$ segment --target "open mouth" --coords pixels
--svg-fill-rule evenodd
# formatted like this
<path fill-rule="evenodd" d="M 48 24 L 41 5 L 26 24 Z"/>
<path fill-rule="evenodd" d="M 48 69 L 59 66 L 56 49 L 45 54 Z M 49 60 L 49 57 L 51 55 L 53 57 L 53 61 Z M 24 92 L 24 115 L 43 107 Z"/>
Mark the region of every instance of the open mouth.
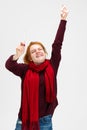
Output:
<path fill-rule="evenodd" d="M 40 54 L 36 55 L 36 58 L 42 57 L 43 55 L 44 54 Z"/>

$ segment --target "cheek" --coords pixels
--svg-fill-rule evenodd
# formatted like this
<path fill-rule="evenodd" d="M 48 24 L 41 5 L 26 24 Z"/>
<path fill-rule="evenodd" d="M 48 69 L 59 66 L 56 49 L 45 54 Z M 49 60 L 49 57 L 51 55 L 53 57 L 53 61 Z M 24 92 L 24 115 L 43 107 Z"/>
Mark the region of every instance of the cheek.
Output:
<path fill-rule="evenodd" d="M 30 58 L 31 60 L 35 59 L 35 54 L 31 54 Z"/>
<path fill-rule="evenodd" d="M 32 61 L 33 55 L 31 53 L 29 56 L 29 60 Z"/>
<path fill-rule="evenodd" d="M 46 55 L 46 54 L 43 50 L 42 53 L 41 51 L 42 55 Z"/>
<path fill-rule="evenodd" d="M 46 53 L 44 51 L 44 55 L 46 58 Z"/>

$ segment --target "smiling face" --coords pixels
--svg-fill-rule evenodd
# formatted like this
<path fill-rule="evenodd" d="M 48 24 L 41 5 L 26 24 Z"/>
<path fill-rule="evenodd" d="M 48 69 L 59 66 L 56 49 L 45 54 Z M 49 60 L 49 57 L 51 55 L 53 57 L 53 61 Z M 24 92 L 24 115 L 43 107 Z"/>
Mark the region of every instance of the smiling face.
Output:
<path fill-rule="evenodd" d="M 35 45 L 31 45 L 30 50 L 31 61 L 32 61 L 36 64 L 38 65 L 39 64 L 43 63 L 45 61 L 46 57 L 46 53 L 42 47 L 42 46 L 38 44 L 33 44 Z"/>

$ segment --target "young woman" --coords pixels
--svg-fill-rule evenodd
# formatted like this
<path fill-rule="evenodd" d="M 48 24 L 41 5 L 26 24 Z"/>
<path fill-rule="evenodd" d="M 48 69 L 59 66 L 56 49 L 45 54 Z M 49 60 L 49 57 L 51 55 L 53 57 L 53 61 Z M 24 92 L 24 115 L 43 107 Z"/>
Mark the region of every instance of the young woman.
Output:
<path fill-rule="evenodd" d="M 10 71 L 21 78 L 21 104 L 19 112 L 15 130 L 52 130 L 52 117 L 55 109 L 58 104 L 57 93 L 57 82 L 56 78 L 59 65 L 61 58 L 61 49 L 63 41 L 65 29 L 66 27 L 66 20 L 68 12 L 66 7 L 63 7 L 61 11 L 61 18 L 60 22 L 55 39 L 52 45 L 52 50 L 51 57 L 50 59 L 46 59 L 46 57 L 47 53 L 45 48 L 42 43 L 38 42 L 30 42 L 30 43 L 27 48 L 26 53 L 24 57 L 24 63 L 18 63 L 17 61 L 24 52 L 25 48 L 25 44 L 24 43 L 20 43 L 20 44 L 16 49 L 16 54 L 10 56 L 6 62 L 5 67 Z"/>

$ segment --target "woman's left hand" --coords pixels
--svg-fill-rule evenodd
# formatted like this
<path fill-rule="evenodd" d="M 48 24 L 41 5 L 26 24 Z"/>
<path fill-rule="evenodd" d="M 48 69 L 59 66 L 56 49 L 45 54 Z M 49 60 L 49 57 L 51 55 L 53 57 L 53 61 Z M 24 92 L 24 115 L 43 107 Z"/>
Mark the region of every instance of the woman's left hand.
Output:
<path fill-rule="evenodd" d="M 62 5 L 61 12 L 61 18 L 62 20 L 66 20 L 68 13 L 68 11 L 65 5 L 63 7 Z"/>

